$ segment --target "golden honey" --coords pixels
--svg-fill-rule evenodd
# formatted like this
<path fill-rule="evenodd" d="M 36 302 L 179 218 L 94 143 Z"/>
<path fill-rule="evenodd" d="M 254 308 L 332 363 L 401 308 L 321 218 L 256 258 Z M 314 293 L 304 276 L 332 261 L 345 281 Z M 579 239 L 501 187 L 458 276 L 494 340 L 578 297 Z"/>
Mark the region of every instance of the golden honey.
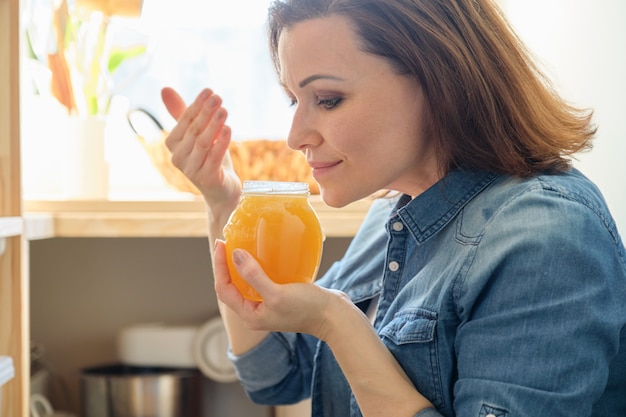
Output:
<path fill-rule="evenodd" d="M 224 229 L 225 242 L 228 267 L 233 283 L 244 297 L 251 300 L 262 301 L 261 297 L 238 273 L 232 261 L 233 250 L 239 248 L 248 251 L 259 263 L 267 275 L 274 281 L 281 284 L 298 282 L 303 283 L 311 283 L 315 278 L 322 254 L 323 236 L 319 220 L 309 201 L 309 189 L 307 183 L 266 181 L 245 181 L 241 200 Z"/>

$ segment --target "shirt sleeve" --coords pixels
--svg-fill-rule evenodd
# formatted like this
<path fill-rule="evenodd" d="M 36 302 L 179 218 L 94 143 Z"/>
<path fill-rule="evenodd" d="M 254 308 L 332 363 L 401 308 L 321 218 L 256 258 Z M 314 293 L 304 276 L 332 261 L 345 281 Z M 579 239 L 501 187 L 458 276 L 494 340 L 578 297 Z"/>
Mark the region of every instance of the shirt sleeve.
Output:
<path fill-rule="evenodd" d="M 275 405 L 296 403 L 310 396 L 313 360 L 317 339 L 311 336 L 294 333 L 272 333 L 258 345 L 249 351 L 241 355 L 235 355 L 229 350 L 229 357 L 234 366 L 241 385 L 253 401 L 259 404 Z"/>

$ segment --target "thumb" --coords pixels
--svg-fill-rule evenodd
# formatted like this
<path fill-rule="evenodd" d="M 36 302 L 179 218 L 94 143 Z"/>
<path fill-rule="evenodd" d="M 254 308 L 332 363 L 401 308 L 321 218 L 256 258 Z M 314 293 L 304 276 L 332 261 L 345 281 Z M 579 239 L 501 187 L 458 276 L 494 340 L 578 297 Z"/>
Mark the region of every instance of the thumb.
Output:
<path fill-rule="evenodd" d="M 183 99 L 174 89 L 169 87 L 166 87 L 161 90 L 161 96 L 162 100 L 171 116 L 175 119 L 178 120 L 187 107 Z"/>
<path fill-rule="evenodd" d="M 261 266 L 258 262 L 251 254 L 244 250 L 240 249 L 234 249 L 232 257 L 236 268 L 242 278 L 247 282 L 262 296 L 269 291 L 272 285 L 276 285 L 265 273 Z"/>

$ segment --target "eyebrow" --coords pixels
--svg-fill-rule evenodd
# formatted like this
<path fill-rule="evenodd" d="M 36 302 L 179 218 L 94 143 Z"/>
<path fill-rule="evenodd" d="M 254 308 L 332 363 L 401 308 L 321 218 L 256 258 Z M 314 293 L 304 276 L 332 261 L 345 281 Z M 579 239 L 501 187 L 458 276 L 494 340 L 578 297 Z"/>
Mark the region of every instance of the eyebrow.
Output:
<path fill-rule="evenodd" d="M 336 76 L 320 74 L 316 74 L 308 77 L 303 80 L 299 83 L 299 87 L 302 88 L 306 86 L 308 84 L 316 80 L 321 79 L 326 79 L 331 80 L 342 81 L 342 78 L 336 77 Z"/>

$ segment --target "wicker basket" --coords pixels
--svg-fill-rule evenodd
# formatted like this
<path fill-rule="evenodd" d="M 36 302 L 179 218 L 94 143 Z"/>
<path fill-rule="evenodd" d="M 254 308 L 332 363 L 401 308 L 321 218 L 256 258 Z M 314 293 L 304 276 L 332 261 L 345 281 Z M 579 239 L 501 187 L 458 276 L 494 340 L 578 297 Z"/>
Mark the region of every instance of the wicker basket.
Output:
<path fill-rule="evenodd" d="M 278 140 L 258 139 L 230 143 L 229 150 L 235 171 L 241 180 L 290 181 L 308 182 L 311 194 L 319 194 L 319 187 L 311 174 L 311 169 L 302 153 L 290 149 L 285 141 Z M 197 194 L 201 193 L 192 182 L 177 168 L 172 163 L 170 151 L 164 143 L 169 133 L 152 113 L 144 109 L 138 108 L 129 111 L 127 115 L 128 122 L 153 164 L 169 185 L 179 191 Z"/>
<path fill-rule="evenodd" d="M 313 178 L 309 167 L 303 154 L 288 148 L 285 141 L 262 139 L 257 140 L 233 141 L 228 146 L 234 169 L 241 180 L 258 180 L 295 181 L 308 183 L 311 194 L 319 194 L 319 187 Z M 159 132 L 151 135 L 141 135 L 131 121 L 131 126 L 136 133 L 137 138 L 149 156 L 152 163 L 168 184 L 178 191 L 196 194 L 201 194 L 193 183 L 177 168 L 171 163 L 171 155 L 165 144 L 165 139 L 169 132 L 163 129 L 160 124 L 154 117 L 144 110 L 134 110 L 134 112 L 143 112 L 152 119 Z M 152 136 L 151 140 L 146 138 Z"/>

